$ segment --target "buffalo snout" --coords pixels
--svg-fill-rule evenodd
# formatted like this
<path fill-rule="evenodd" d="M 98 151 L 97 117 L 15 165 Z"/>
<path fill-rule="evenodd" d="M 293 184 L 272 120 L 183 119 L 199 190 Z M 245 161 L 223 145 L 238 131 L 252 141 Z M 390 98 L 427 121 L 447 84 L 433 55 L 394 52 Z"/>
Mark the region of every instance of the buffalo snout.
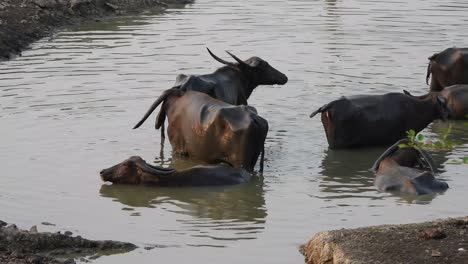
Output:
<path fill-rule="evenodd" d="M 101 170 L 100 176 L 103 181 L 108 181 L 114 183 L 121 183 L 125 184 L 130 183 L 135 183 L 140 177 L 138 167 L 144 160 L 137 156 L 134 156 L 125 160 L 118 164 L 106 169 Z"/>
<path fill-rule="evenodd" d="M 288 82 L 288 78 L 285 74 L 274 68 L 270 66 L 269 67 L 269 75 L 271 79 L 270 82 L 270 84 L 274 84 L 283 85 L 287 83 Z"/>

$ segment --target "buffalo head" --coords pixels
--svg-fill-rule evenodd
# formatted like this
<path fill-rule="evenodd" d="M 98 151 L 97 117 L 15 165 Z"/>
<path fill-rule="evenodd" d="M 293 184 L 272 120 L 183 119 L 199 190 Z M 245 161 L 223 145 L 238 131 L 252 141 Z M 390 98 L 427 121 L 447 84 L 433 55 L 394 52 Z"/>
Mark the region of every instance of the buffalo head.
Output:
<path fill-rule="evenodd" d="M 256 85 L 273 85 L 275 84 L 284 85 L 288 80 L 287 76 L 271 66 L 264 60 L 260 58 L 255 56 L 248 59 L 244 61 L 238 58 L 238 57 L 227 51 L 226 51 L 231 57 L 235 59 L 237 63 L 229 62 L 222 59 L 215 55 L 207 48 L 208 52 L 213 58 L 219 62 L 229 66 L 238 68 L 249 80 L 249 81 Z"/>
<path fill-rule="evenodd" d="M 467 49 L 449 48 L 439 53 L 436 53 L 429 57 L 429 62 L 427 70 L 426 82 L 428 83 L 432 73 L 432 76 L 430 86 L 430 91 L 440 91 L 444 88 L 451 85 L 458 84 L 468 84 L 468 58 Z"/>
<path fill-rule="evenodd" d="M 406 138 L 397 142 L 385 151 L 374 164 L 371 170 L 376 173 L 375 185 L 382 191 L 395 191 L 410 194 L 414 194 L 418 195 L 444 191 L 448 188 L 448 184 L 435 178 L 435 165 L 429 153 L 419 147 L 406 145 L 410 143 Z M 400 147 L 402 143 L 407 146 Z"/>
<path fill-rule="evenodd" d="M 107 181 L 118 184 L 138 184 L 142 183 L 151 184 L 158 184 L 159 181 L 158 174 L 163 174 L 172 172 L 169 170 L 165 171 L 164 169 L 159 170 L 155 170 L 152 166 L 148 165 L 141 157 L 137 156 L 133 156 L 116 165 L 101 171 L 100 174 L 102 180 Z"/>
<path fill-rule="evenodd" d="M 436 116 L 442 120 L 447 121 L 449 117 L 453 114 L 452 111 L 449 106 L 446 98 L 439 93 L 441 92 L 430 92 L 424 95 L 419 96 L 415 96 L 410 93 L 409 91 L 405 90 L 403 90 L 404 94 L 405 94 L 411 97 L 423 100 L 430 101 L 434 104 L 435 108 Z"/>

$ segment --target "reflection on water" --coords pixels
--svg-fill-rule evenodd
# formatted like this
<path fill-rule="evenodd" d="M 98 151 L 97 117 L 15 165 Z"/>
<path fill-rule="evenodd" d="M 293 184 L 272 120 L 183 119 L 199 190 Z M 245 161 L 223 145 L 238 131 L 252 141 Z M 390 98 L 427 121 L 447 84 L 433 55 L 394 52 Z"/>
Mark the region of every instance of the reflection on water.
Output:
<path fill-rule="evenodd" d="M 466 165 L 451 164 L 450 160 L 468 156 L 468 132 L 462 122 L 453 122 L 452 137 L 461 143 L 450 151 L 431 151 L 439 170 L 438 177 L 448 182 L 450 187 L 444 195 L 407 197 L 378 192 L 373 185 L 373 175 L 368 170 L 384 149 L 348 151 L 329 150 L 320 120 L 307 118 L 311 111 L 343 95 L 376 94 L 406 90 L 418 95 L 426 92 L 425 77 L 428 56 L 449 46 L 464 46 L 468 37 L 466 13 L 468 2 L 459 0 L 372 1 L 340 0 L 308 1 L 247 0 L 231 1 L 196 0 L 195 4 L 161 13 L 118 18 L 85 25 L 61 32 L 52 38 L 41 40 L 15 60 L 0 63 L 0 162 L 3 174 L 0 178 L 0 204 L 3 220 L 17 223 L 25 228 L 46 221 L 95 239 L 117 239 L 142 245 L 153 244 L 174 246 L 115 257 L 100 258 L 94 263 L 149 263 L 155 259 L 173 263 L 304 263 L 296 247 L 315 231 L 380 223 L 396 223 L 420 221 L 447 216 L 460 216 L 468 211 Z M 260 56 L 289 76 L 286 86 L 259 86 L 248 100 L 269 123 L 270 130 L 266 142 L 266 160 L 263 178 L 248 184 L 223 188 L 191 188 L 171 189 L 130 186 L 101 186 L 98 171 L 137 154 L 155 164 L 179 168 L 192 165 L 185 160 L 172 160 L 169 141 L 164 146 L 164 155 L 160 155 L 160 132 L 154 130 L 153 120 L 137 130 L 131 129 L 159 94 L 173 85 L 177 73 L 200 74 L 211 72 L 221 66 L 208 55 L 205 46 L 218 52 L 229 50 L 242 58 Z M 446 125 L 438 122 L 423 132 L 430 137 L 438 137 Z M 191 245 L 210 245 L 195 248 Z"/>
<path fill-rule="evenodd" d="M 263 181 L 256 176 L 250 183 L 235 186 L 221 187 L 169 188 L 161 188 L 150 186 L 108 185 L 102 185 L 100 191 L 101 196 L 111 198 L 115 201 L 125 205 L 124 210 L 128 207 L 139 207 L 158 208 L 179 214 L 188 215 L 195 218 L 182 221 L 184 226 L 176 231 L 181 232 L 199 233 L 197 236 L 208 237 L 217 240 L 227 239 L 232 240 L 255 239 L 264 228 L 267 215 L 263 190 Z M 216 235 L 210 234 L 210 230 L 218 230 Z M 220 229 L 223 233 L 219 234 Z"/>
<path fill-rule="evenodd" d="M 369 170 L 372 166 L 374 161 L 380 156 L 384 149 L 369 149 L 347 150 L 336 150 L 328 149 L 326 151 L 320 167 L 322 169 L 321 173 L 322 175 L 320 183 L 321 191 L 328 194 L 326 198 L 343 198 L 352 197 L 375 198 L 375 188 L 373 184 L 374 180 L 374 175 Z"/>

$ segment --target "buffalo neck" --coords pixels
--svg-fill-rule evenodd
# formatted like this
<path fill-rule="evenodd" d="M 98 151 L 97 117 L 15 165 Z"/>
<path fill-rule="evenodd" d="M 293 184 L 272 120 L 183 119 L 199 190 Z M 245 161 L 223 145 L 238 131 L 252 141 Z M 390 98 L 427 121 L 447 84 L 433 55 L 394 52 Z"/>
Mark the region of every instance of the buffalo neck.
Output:
<path fill-rule="evenodd" d="M 220 74 L 224 77 L 230 80 L 237 80 L 240 87 L 236 87 L 241 91 L 238 91 L 242 93 L 242 97 L 244 97 L 246 102 L 248 98 L 249 98 L 253 91 L 258 85 L 257 83 L 256 85 L 255 79 L 251 74 L 245 71 L 241 70 L 239 66 L 225 66 L 215 71 L 215 74 Z"/>
<path fill-rule="evenodd" d="M 423 129 L 433 121 L 440 118 L 441 116 L 436 98 L 436 96 L 427 96 L 425 99 L 414 98 L 415 102 L 414 106 L 413 113 L 418 116 L 413 126 L 418 132 Z"/>

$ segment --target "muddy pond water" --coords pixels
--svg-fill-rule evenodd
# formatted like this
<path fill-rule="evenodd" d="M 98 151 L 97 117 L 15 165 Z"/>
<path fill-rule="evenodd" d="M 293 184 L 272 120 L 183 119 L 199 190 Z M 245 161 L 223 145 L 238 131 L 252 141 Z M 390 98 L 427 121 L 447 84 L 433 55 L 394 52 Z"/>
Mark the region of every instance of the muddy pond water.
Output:
<path fill-rule="evenodd" d="M 406 223 L 467 214 L 468 165 L 452 164 L 451 160 L 468 155 L 468 124 L 454 121 L 450 137 L 460 142 L 453 150 L 433 152 L 442 179 L 448 182 L 450 189 L 442 195 L 403 197 L 377 192 L 373 185 L 373 176 L 368 170 L 383 148 L 348 151 L 333 151 L 328 149 L 320 118 L 311 119 L 307 116 L 319 106 L 342 95 L 378 94 L 406 89 L 417 94 L 426 92 L 425 77 L 428 56 L 449 46 L 467 46 L 468 3 L 464 1 L 417 0 L 413 1 L 304 1 L 250 0 L 228 1 L 198 0 L 182 9 L 172 8 L 161 14 L 146 14 L 136 17 L 122 17 L 72 28 L 36 43 L 20 57 L 0 64 L 0 219 L 27 228 L 36 224 L 41 231 L 68 230 L 88 238 L 121 240 L 137 244 L 141 248 L 131 253 L 98 258 L 94 263 L 303 263 L 298 247 L 316 231 L 379 224 Z M 169 143 L 165 145 L 164 158 L 159 153 L 159 135 L 150 120 L 137 130 L 131 129 L 159 94 L 172 85 L 177 73 L 208 73 L 221 65 L 206 53 L 205 47 L 209 47 L 222 58 L 229 59 L 223 50 L 228 50 L 242 58 L 258 55 L 290 77 L 286 86 L 261 86 L 254 91 L 249 101 L 270 124 L 266 148 L 266 166 L 264 174 L 247 184 L 229 187 L 205 188 L 160 188 L 107 185 L 100 181 L 98 172 L 132 155 L 140 155 L 148 161 L 167 166 L 172 163 Z M 437 122 L 422 132 L 429 137 L 438 137 L 449 124 Z M 56 226 L 40 225 L 48 221 Z"/>

